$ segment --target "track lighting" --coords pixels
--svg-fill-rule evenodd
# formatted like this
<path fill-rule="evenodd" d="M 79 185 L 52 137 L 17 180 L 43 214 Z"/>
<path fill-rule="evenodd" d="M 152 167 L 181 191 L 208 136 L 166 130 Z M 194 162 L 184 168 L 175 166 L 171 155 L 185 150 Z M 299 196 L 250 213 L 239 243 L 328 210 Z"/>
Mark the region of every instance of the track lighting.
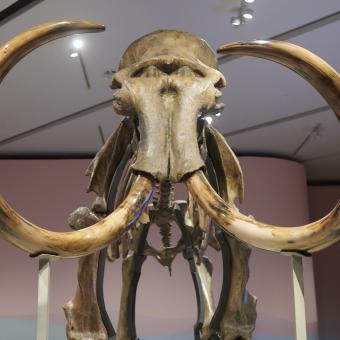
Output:
<path fill-rule="evenodd" d="M 235 27 L 239 27 L 244 24 L 246 20 L 250 20 L 253 19 L 254 15 L 254 10 L 250 9 L 248 5 L 253 3 L 256 1 L 254 0 L 241 0 L 240 6 L 238 10 L 238 15 L 231 18 L 230 23 Z"/>
<path fill-rule="evenodd" d="M 70 49 L 69 54 L 69 55 L 71 58 L 75 58 L 79 56 L 79 52 L 78 51 L 74 49 Z"/>
<path fill-rule="evenodd" d="M 242 18 L 238 17 L 232 17 L 231 20 L 231 24 L 234 26 L 240 26 L 243 22 L 242 23 Z"/>
<path fill-rule="evenodd" d="M 243 7 L 241 11 L 242 15 L 242 17 L 248 20 L 254 19 L 253 18 L 254 11 L 247 7 Z"/>

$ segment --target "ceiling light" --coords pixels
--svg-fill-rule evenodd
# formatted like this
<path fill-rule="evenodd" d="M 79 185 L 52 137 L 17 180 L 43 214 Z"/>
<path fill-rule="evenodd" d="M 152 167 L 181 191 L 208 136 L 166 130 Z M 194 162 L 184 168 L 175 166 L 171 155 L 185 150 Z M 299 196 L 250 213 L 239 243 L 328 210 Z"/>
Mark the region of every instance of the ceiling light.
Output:
<path fill-rule="evenodd" d="M 243 0 L 247 3 L 250 4 L 255 2 L 255 0 Z"/>
<path fill-rule="evenodd" d="M 253 17 L 254 11 L 249 8 L 245 7 L 242 11 L 242 14 L 243 18 L 248 19 L 248 20 L 253 19 Z"/>
<path fill-rule="evenodd" d="M 73 47 L 77 49 L 81 49 L 84 45 L 84 42 L 83 41 L 79 39 L 75 39 L 74 41 L 73 39 Z"/>
<path fill-rule="evenodd" d="M 204 118 L 210 126 L 211 122 L 212 124 L 213 118 L 211 116 L 207 116 Z"/>
<path fill-rule="evenodd" d="M 220 115 L 221 117 L 221 112 L 218 112 L 218 114 L 217 112 L 215 116 L 219 117 Z"/>
<path fill-rule="evenodd" d="M 232 17 L 231 20 L 231 24 L 234 26 L 240 26 L 242 23 L 242 19 L 239 17 Z"/>
<path fill-rule="evenodd" d="M 75 58 L 79 56 L 79 52 L 73 49 L 71 49 L 69 53 L 69 55 L 71 58 Z"/>
<path fill-rule="evenodd" d="M 267 44 L 270 42 L 267 40 L 263 40 L 259 39 L 261 40 L 254 40 L 255 43 L 260 44 Z"/>

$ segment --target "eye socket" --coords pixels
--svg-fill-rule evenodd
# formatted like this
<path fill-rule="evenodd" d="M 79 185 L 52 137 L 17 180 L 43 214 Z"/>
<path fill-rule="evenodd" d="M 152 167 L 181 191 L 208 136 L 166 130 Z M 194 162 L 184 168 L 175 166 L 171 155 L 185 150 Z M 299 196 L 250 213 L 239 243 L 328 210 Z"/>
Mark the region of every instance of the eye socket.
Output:
<path fill-rule="evenodd" d="M 187 66 L 183 66 L 179 68 L 174 72 L 172 73 L 174 74 L 185 77 L 198 77 L 202 78 L 204 77 L 203 73 L 198 70 L 192 69 L 191 67 Z"/>
<path fill-rule="evenodd" d="M 132 78 L 145 77 L 157 77 L 163 74 L 164 72 L 161 71 L 157 66 L 153 65 L 145 67 L 143 67 L 135 71 L 131 76 Z"/>

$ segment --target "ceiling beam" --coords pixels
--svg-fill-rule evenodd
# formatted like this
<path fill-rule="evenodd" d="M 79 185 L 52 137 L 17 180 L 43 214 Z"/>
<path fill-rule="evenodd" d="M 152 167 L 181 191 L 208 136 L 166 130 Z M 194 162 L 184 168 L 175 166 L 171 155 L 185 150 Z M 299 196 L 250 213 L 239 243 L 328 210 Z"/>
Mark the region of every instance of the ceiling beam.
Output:
<path fill-rule="evenodd" d="M 305 24 L 294 28 L 276 35 L 269 37 L 264 40 L 289 40 L 301 35 L 307 33 L 325 26 L 340 20 L 340 10 L 331 14 Z M 222 55 L 218 59 L 220 65 L 225 63 L 242 57 L 243 56 L 235 56 Z"/>
<path fill-rule="evenodd" d="M 6 8 L 0 12 L 0 26 L 1 26 L 12 20 L 30 9 L 45 0 L 17 0 L 11 5 Z"/>
<path fill-rule="evenodd" d="M 13 142 L 32 135 L 50 128 L 58 126 L 67 122 L 69 122 L 82 117 L 96 112 L 101 109 L 112 106 L 112 98 L 107 100 L 86 108 L 76 112 L 70 114 L 58 119 L 49 122 L 38 126 L 7 138 L 0 141 L 0 146 L 2 146 Z"/>
<path fill-rule="evenodd" d="M 310 110 L 291 115 L 290 116 L 277 119 L 254 125 L 244 128 L 228 132 L 223 134 L 224 137 L 229 137 L 240 134 L 264 128 L 282 123 L 288 122 L 294 120 L 304 118 L 312 115 L 321 113 L 330 110 L 330 106 L 323 106 Z"/>
<path fill-rule="evenodd" d="M 34 134 L 52 127 L 56 126 L 92 113 L 104 107 L 110 106 L 112 102 L 112 99 L 102 102 L 60 118 L 34 128 L 12 136 L 2 140 L 0 140 L 0 146 L 2 146 Z M 271 37 L 268 39 L 286 40 L 316 29 L 340 20 L 340 11 L 334 13 L 290 30 Z M 329 106 L 324 106 L 312 110 L 300 113 L 283 118 L 274 120 L 264 123 L 233 131 L 224 134 L 225 137 L 229 137 L 238 134 L 258 129 L 277 124 L 315 114 L 328 110 Z M 11 7 L 18 3 L 26 3 L 26 7 L 30 4 L 26 9 L 44 0 L 19 0 L 0 13 L 0 15 Z M 238 56 L 221 56 L 218 63 L 222 64 L 231 60 L 238 58 Z M 3 24 L 0 17 L 0 26 Z M 20 10 L 17 8 L 17 15 Z"/>

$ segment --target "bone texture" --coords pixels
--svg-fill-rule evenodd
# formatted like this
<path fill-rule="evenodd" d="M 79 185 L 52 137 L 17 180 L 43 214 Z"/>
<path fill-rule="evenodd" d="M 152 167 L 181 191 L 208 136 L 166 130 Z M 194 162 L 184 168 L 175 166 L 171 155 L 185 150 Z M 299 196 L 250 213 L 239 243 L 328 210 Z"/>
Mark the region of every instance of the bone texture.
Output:
<path fill-rule="evenodd" d="M 239 337 L 243 339 L 251 339 L 255 327 L 257 314 L 256 311 L 256 298 L 247 291 L 246 287 L 249 277 L 249 258 L 252 250 L 245 244 L 230 236 L 226 235 L 224 239 L 228 244 L 230 255 L 230 266 L 229 270 L 230 274 L 229 291 L 226 301 L 219 301 L 224 304 L 224 309 L 223 316 L 220 323 L 220 333 L 224 339 L 228 339 L 233 340 Z M 208 155 L 211 159 L 213 167 L 215 171 L 219 195 L 228 203 L 233 203 L 236 198 L 242 201 L 243 197 L 243 175 L 238 160 L 229 146 L 221 134 L 211 126 L 206 125 L 206 139 Z M 221 247 L 225 246 L 222 242 Z"/>
<path fill-rule="evenodd" d="M 99 252 L 82 257 L 78 261 L 78 271 L 77 280 L 78 282 L 75 295 L 68 303 L 63 306 L 64 311 L 67 323 L 66 332 L 68 340 L 83 340 L 84 338 L 94 340 L 107 340 L 108 336 L 104 325 L 102 321 L 96 294 L 96 286 L 99 256 Z M 68 222 L 70 227 L 77 230 L 85 228 L 96 223 L 104 217 L 94 213 L 86 207 L 82 207 L 75 210 L 69 217 Z"/>
<path fill-rule="evenodd" d="M 93 340 L 107 340 L 108 338 L 107 333 L 102 321 L 95 291 L 96 281 L 97 277 L 98 257 L 99 253 L 97 253 L 85 256 L 79 259 L 78 268 L 78 283 L 76 293 L 73 299 L 63 306 L 67 323 L 66 332 L 68 340 L 82 340 L 86 339 Z"/>
<path fill-rule="evenodd" d="M 188 189 L 198 203 L 225 231 L 239 240 L 255 247 L 276 252 L 291 253 L 301 253 L 306 255 L 325 248 L 339 241 L 340 239 L 340 201 L 337 205 L 328 215 L 318 221 L 299 227 L 280 227 L 262 223 L 242 214 L 231 204 L 227 203 L 222 199 L 218 195 L 211 186 L 202 172 L 198 171 L 189 177 L 186 181 Z"/>
<path fill-rule="evenodd" d="M 155 32 L 146 36 L 130 45 L 121 60 L 118 72 L 113 75 L 112 87 L 117 90 L 114 94 L 114 108 L 118 114 L 138 118 L 140 136 L 136 161 L 132 166 L 134 170 L 150 174 L 160 182 L 169 180 L 177 183 L 186 174 L 201 168 L 205 165 L 200 156 L 197 140 L 197 117 L 200 112 L 208 111 L 216 106 L 216 100 L 221 94 L 217 88 L 226 85 L 223 75 L 216 69 L 217 59 L 210 47 L 202 40 L 190 34 L 170 30 Z"/>
<path fill-rule="evenodd" d="M 210 323 L 215 311 L 215 304 L 212 287 L 212 276 L 213 266 L 209 259 L 205 257 L 200 262 L 196 256 L 195 261 L 196 270 L 199 276 L 202 287 L 203 294 L 204 314 L 204 318 L 202 327 L 201 332 L 201 340 L 210 340 L 210 328 L 209 330 Z"/>

